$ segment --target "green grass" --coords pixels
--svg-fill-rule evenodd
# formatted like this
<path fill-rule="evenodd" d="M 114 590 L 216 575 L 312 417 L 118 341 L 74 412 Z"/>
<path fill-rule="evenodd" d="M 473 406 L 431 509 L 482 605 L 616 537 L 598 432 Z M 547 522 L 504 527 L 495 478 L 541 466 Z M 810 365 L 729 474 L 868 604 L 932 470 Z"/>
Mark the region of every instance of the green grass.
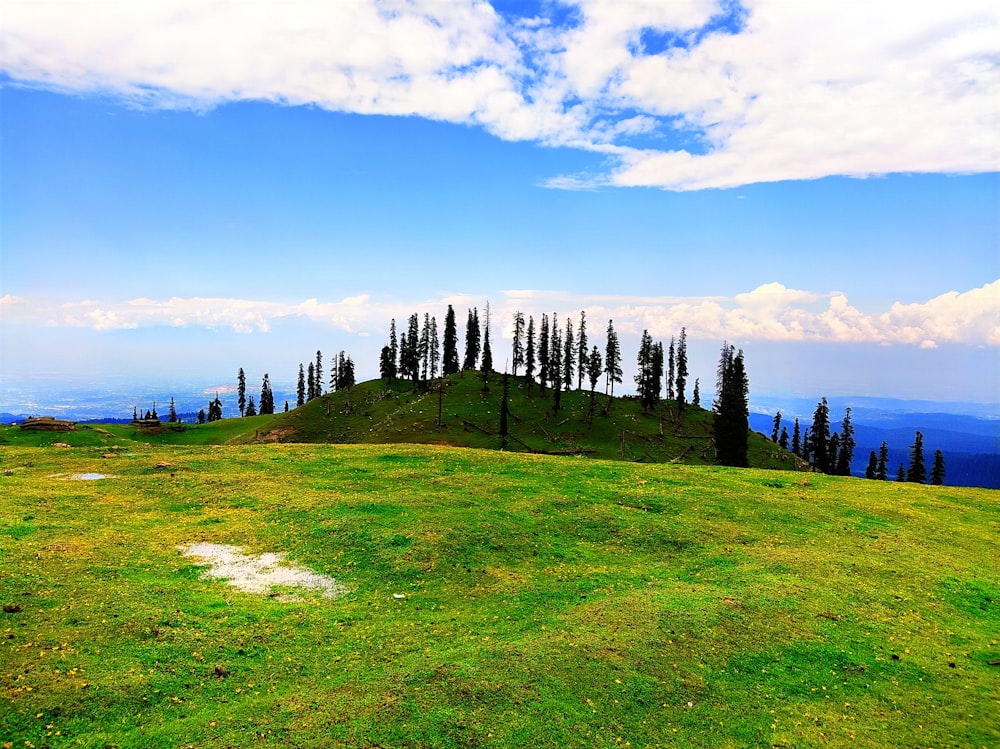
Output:
<path fill-rule="evenodd" d="M 562 747 L 620 746 L 765 747 L 997 746 L 1000 668 L 987 663 L 1000 657 L 1000 575 L 996 563 L 1000 511 L 997 492 L 843 479 L 810 474 L 678 465 L 652 465 L 426 446 L 334 446 L 328 445 L 180 446 L 131 444 L 106 459 L 106 446 L 0 448 L 0 675 L 0 745 L 27 747 L 325 746 Z M 234 544 L 251 553 L 283 550 L 291 561 L 337 578 L 352 592 L 335 601 L 306 593 L 298 603 L 248 594 L 208 579 L 176 546 L 199 541 Z M 92 471 L 115 476 L 101 481 L 67 481 L 59 477 Z"/>

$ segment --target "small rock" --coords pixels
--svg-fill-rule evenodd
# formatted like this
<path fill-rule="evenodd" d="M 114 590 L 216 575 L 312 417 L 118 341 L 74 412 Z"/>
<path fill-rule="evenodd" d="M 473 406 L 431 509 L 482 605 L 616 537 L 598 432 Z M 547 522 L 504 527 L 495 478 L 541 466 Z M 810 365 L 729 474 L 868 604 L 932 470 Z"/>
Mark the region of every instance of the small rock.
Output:
<path fill-rule="evenodd" d="M 17 613 L 22 611 L 21 605 L 16 604 L 4 604 L 3 609 L 4 613 Z"/>

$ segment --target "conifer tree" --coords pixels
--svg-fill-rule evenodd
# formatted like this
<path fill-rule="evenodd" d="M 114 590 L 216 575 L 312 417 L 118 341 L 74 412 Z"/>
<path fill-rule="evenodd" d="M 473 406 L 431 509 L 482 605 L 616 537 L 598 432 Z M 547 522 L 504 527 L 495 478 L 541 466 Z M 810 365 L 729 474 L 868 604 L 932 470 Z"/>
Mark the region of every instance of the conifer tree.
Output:
<path fill-rule="evenodd" d="M 686 400 L 685 391 L 688 372 L 688 364 L 686 340 L 686 329 L 682 327 L 677 346 L 676 357 L 676 376 L 675 380 L 676 390 L 676 397 L 678 408 L 682 410 Z"/>
<path fill-rule="evenodd" d="M 782 426 L 782 431 L 778 443 L 781 448 L 785 450 L 789 449 L 789 437 L 786 426 Z"/>
<path fill-rule="evenodd" d="M 338 390 L 349 390 L 356 384 L 355 373 L 355 366 L 352 358 L 348 356 L 342 359 L 339 368 L 339 375 Z"/>
<path fill-rule="evenodd" d="M 388 383 L 392 382 L 392 378 L 394 367 L 394 362 L 392 361 L 391 348 L 388 344 L 381 349 L 380 358 L 380 378 Z"/>
<path fill-rule="evenodd" d="M 829 451 L 830 436 L 829 409 L 827 400 L 824 396 L 814 412 L 810 435 L 810 441 L 808 445 L 808 451 L 812 458 L 812 464 L 822 473 L 831 473 L 831 465 Z"/>
<path fill-rule="evenodd" d="M 286 399 L 284 403 L 284 411 L 286 414 L 289 410 L 289 401 Z"/>
<path fill-rule="evenodd" d="M 534 378 L 536 360 L 535 347 L 535 329 L 533 316 L 529 316 L 526 334 L 524 362 L 528 391 L 530 393 Z"/>
<path fill-rule="evenodd" d="M 713 407 L 713 428 L 717 457 L 721 465 L 741 467 L 748 467 L 748 400 L 749 388 L 742 349 L 737 352 L 733 346 L 724 343 L 718 368 L 717 397 Z"/>
<path fill-rule="evenodd" d="M 667 380 L 667 397 L 670 401 L 675 399 L 675 373 L 676 363 L 675 342 L 673 337 L 671 337 L 668 353 Z"/>
<path fill-rule="evenodd" d="M 302 363 L 300 363 L 298 373 L 297 387 L 296 392 L 297 398 L 296 402 L 298 407 L 304 405 L 306 392 L 305 375 L 304 367 Z"/>
<path fill-rule="evenodd" d="M 549 347 L 550 343 L 549 322 L 547 314 L 543 313 L 541 319 L 541 326 L 539 335 L 538 356 L 540 389 L 543 395 L 545 394 L 549 378 L 549 362 L 550 356 Z"/>
<path fill-rule="evenodd" d="M 389 347 L 389 356 L 392 366 L 388 368 L 390 381 L 395 381 L 397 375 L 396 364 L 398 360 L 399 350 L 399 345 L 396 325 L 396 321 L 393 317 L 390 324 Z"/>
<path fill-rule="evenodd" d="M 261 415 L 274 413 L 274 398 L 269 379 L 269 375 L 266 372 L 263 377 L 259 405 L 259 411 Z"/>
<path fill-rule="evenodd" d="M 445 377 L 459 372 L 459 363 L 457 343 L 457 328 L 454 310 L 451 305 L 449 305 L 446 313 L 443 337 L 443 357 L 442 370 Z"/>
<path fill-rule="evenodd" d="M 247 404 L 245 407 L 243 416 L 249 417 L 257 415 L 257 412 L 253 396 L 251 395 Z"/>
<path fill-rule="evenodd" d="M 901 462 L 898 469 L 896 479 L 897 482 L 906 482 L 906 473 L 903 462 Z"/>
<path fill-rule="evenodd" d="M 550 345 L 549 368 L 553 393 L 553 414 L 558 413 L 561 405 L 562 379 L 562 338 L 558 328 L 557 317 L 553 313 L 550 335 Z"/>
<path fill-rule="evenodd" d="M 524 338 L 525 336 L 525 319 L 522 312 L 517 311 L 514 316 L 514 321 L 512 351 L 512 374 L 516 378 L 520 367 L 524 366 L 525 362 Z"/>
<path fill-rule="evenodd" d="M 463 371 L 476 370 L 481 350 L 481 342 L 479 321 L 477 308 L 469 309 L 466 327 L 466 340 L 465 355 L 462 367 Z"/>
<path fill-rule="evenodd" d="M 888 479 L 888 460 L 889 452 L 887 442 L 883 441 L 879 449 L 876 473 L 876 480 L 887 481 Z"/>
<path fill-rule="evenodd" d="M 780 409 L 778 409 L 773 419 L 773 425 L 771 439 L 772 442 L 777 442 L 780 428 L 782 415 Z"/>
<path fill-rule="evenodd" d="M 420 362 L 421 380 L 425 382 L 429 379 L 430 373 L 430 314 L 425 312 L 419 340 L 418 350 L 418 357 Z"/>
<path fill-rule="evenodd" d="M 567 316 L 565 330 L 565 336 L 563 342 L 563 355 L 562 359 L 563 377 L 563 384 L 566 391 L 571 390 L 576 373 L 576 357 L 577 351 L 572 322 Z"/>
<path fill-rule="evenodd" d="M 242 367 L 240 367 L 238 373 L 238 406 L 241 416 L 243 416 L 246 408 L 246 380 L 244 371 Z"/>
<path fill-rule="evenodd" d="M 693 390 L 692 399 L 692 404 L 696 407 L 700 407 L 701 402 L 700 391 L 700 379 L 696 378 Z M 787 432 L 784 433 L 787 435 Z"/>
<path fill-rule="evenodd" d="M 315 369 L 314 365 L 311 361 L 308 366 L 307 383 L 307 401 L 311 401 L 316 397 L 315 374 Z"/>
<path fill-rule="evenodd" d="M 865 473 L 865 479 L 875 480 L 877 478 L 878 466 L 878 459 L 875 451 L 873 449 L 870 453 L 868 464 Z"/>
<path fill-rule="evenodd" d="M 613 389 L 616 382 L 621 384 L 623 373 L 621 367 L 621 353 L 618 338 L 613 326 L 613 320 L 609 320 L 607 331 L 607 337 L 604 360 L 604 367 L 606 375 L 606 391 L 613 398 Z"/>
<path fill-rule="evenodd" d="M 199 409 L 197 416 L 197 424 L 204 424 L 206 421 L 206 413 L 204 409 Z"/>
<path fill-rule="evenodd" d="M 582 389 L 582 384 L 588 372 L 587 360 L 589 352 L 588 347 L 588 340 L 586 330 L 586 315 L 584 310 L 581 310 L 579 326 L 577 336 L 577 360 L 578 364 L 577 381 L 577 390 Z"/>
<path fill-rule="evenodd" d="M 588 378 L 590 385 L 590 390 L 589 419 L 592 425 L 595 402 L 595 390 L 603 372 L 603 363 L 600 351 L 595 344 L 587 357 Z"/>
<path fill-rule="evenodd" d="M 792 439 L 792 453 L 801 457 L 801 438 L 800 427 L 798 418 L 796 418 L 794 424 Z"/>
<path fill-rule="evenodd" d="M 171 396 L 168 414 L 168 423 L 175 423 L 178 421 L 177 414 L 175 406 L 174 398 Z"/>
<path fill-rule="evenodd" d="M 659 403 L 663 386 L 664 370 L 664 352 L 662 342 L 655 342 L 652 347 L 652 395 L 654 399 L 654 405 Z M 700 393 L 698 397 L 700 402 Z"/>
<path fill-rule="evenodd" d="M 217 392 L 215 399 L 209 403 L 209 408 L 207 418 L 209 422 L 220 420 L 223 418 L 223 406 L 218 394 Z"/>
<path fill-rule="evenodd" d="M 930 480 L 930 484 L 939 486 L 943 485 L 945 475 L 944 458 L 941 450 L 935 450 L 934 455 Z"/>
<path fill-rule="evenodd" d="M 906 481 L 917 483 L 925 483 L 926 479 L 926 472 L 923 453 L 923 437 L 921 432 L 917 431 L 915 437 L 914 445 L 911 445 L 910 462 L 909 467 L 906 473 Z"/>
<path fill-rule="evenodd" d="M 836 475 L 845 476 L 851 475 L 851 465 L 856 444 L 854 436 L 854 429 L 851 417 L 851 409 L 847 407 L 840 431 L 839 450 L 836 459 Z"/>
<path fill-rule="evenodd" d="M 420 345 L 419 322 L 418 314 L 414 313 L 409 318 L 406 338 L 405 365 L 401 367 L 403 376 L 410 378 L 415 386 L 419 384 L 420 376 Z"/>
<path fill-rule="evenodd" d="M 440 345 L 436 317 L 432 316 L 430 319 L 429 352 L 430 360 L 430 375 L 432 379 L 437 377 L 439 372 L 441 359 Z"/>
<path fill-rule="evenodd" d="M 487 302 L 485 313 L 485 327 L 482 333 L 482 353 L 481 368 L 484 373 L 484 379 L 488 379 L 489 374 L 493 371 L 493 362 L 490 338 L 491 317 L 489 301 Z"/>
<path fill-rule="evenodd" d="M 652 351 L 653 343 L 648 330 L 644 329 L 640 340 L 640 344 L 637 356 L 637 373 L 634 377 L 643 412 L 647 413 L 655 406 L 656 396 L 652 391 L 652 371 L 653 367 L 652 360 Z"/>
<path fill-rule="evenodd" d="M 320 350 L 317 350 L 316 354 L 314 374 L 316 389 L 316 397 L 323 395 L 323 376 L 322 355 Z M 270 413 L 273 413 L 273 402 L 272 405 L 272 409 Z"/>

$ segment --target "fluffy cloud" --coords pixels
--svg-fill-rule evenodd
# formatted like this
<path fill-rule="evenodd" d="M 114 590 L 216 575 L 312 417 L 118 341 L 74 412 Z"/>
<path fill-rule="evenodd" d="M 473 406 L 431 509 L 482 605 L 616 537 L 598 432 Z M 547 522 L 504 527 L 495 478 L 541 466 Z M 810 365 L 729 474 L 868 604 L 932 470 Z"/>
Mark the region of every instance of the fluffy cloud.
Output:
<path fill-rule="evenodd" d="M 869 3 L 685 0 L 675 2 L 591 0 L 541 6 L 561 15 L 524 17 L 498 12 L 483 0 L 341 0 L 331 3 L 225 3 L 149 0 L 139 3 L 12 1 L 5 3 L 0 65 L 14 82 L 71 91 L 113 93 L 140 105 L 206 108 L 241 98 L 314 105 L 337 111 L 418 116 L 482 126 L 499 137 L 593 150 L 608 154 L 610 167 L 606 174 L 552 176 L 549 186 L 576 189 L 595 185 L 652 186 L 682 190 L 834 175 L 860 176 L 896 172 L 971 172 L 1000 170 L 1000 72 L 996 52 L 1000 13 L 992 0 L 919 3 L 885 0 Z"/>
<path fill-rule="evenodd" d="M 555 312 L 561 321 L 586 309 L 593 338 L 600 338 L 609 318 L 621 334 L 635 335 L 647 328 L 654 337 L 669 338 L 685 326 L 690 337 L 706 340 L 854 343 L 932 347 L 947 344 L 1000 347 L 1000 280 L 963 293 L 949 292 L 922 303 L 893 305 L 887 312 L 866 313 L 853 306 L 842 292 L 818 293 L 787 288 L 775 282 L 732 297 L 646 297 L 580 296 L 559 292 L 524 290 L 509 291 L 491 305 L 495 327 L 505 336 L 510 336 L 509 323 L 516 310 L 536 317 Z M 357 335 L 385 335 L 388 320 L 395 318 L 400 327 L 413 311 L 435 313 L 441 327 L 447 305 L 452 304 L 462 324 L 467 307 L 484 307 L 486 301 L 467 294 L 420 300 L 374 300 L 365 294 L 334 301 L 310 299 L 295 303 L 218 298 L 137 299 L 123 302 L 79 302 L 54 307 L 26 300 L 6 304 L 5 317 L 11 323 L 92 328 L 98 331 L 160 327 L 227 328 L 240 333 L 268 333 L 276 323 L 308 322 Z"/>

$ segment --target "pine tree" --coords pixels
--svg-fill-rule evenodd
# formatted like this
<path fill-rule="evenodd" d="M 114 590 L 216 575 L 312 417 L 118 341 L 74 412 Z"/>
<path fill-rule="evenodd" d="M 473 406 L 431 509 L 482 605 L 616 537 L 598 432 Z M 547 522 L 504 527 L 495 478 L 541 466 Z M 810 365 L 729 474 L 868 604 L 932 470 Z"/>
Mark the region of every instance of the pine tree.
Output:
<path fill-rule="evenodd" d="M 311 361 L 308 366 L 307 383 L 307 402 L 315 399 L 316 395 L 315 372 L 314 364 Z"/>
<path fill-rule="evenodd" d="M 430 362 L 430 375 L 432 379 L 437 377 L 440 370 L 441 354 L 436 317 L 432 316 L 430 320 L 429 350 Z"/>
<path fill-rule="evenodd" d="M 356 384 L 355 371 L 355 365 L 352 358 L 348 356 L 343 358 L 339 368 L 339 378 L 338 389 L 349 390 Z"/>
<path fill-rule="evenodd" d="M 577 337 L 577 360 L 578 364 L 577 381 L 577 390 L 582 389 L 582 385 L 585 376 L 588 372 L 587 362 L 588 352 L 588 340 L 586 332 L 586 315 L 584 310 L 581 310 L 579 327 Z"/>
<path fill-rule="evenodd" d="M 652 349 L 653 345 L 648 330 L 644 329 L 640 340 L 640 344 L 637 356 L 637 373 L 634 377 L 643 412 L 647 413 L 655 406 L 656 396 L 652 391 Z"/>
<path fill-rule="evenodd" d="M 462 367 L 463 371 L 476 370 L 481 350 L 480 328 L 477 308 L 473 308 L 468 311 L 468 315 L 466 327 L 466 340 L 465 355 Z"/>
<path fill-rule="evenodd" d="M 223 406 L 218 394 L 217 392 L 215 399 L 209 403 L 209 408 L 207 417 L 207 421 L 211 422 L 223 419 Z"/>
<path fill-rule="evenodd" d="M 238 406 L 241 416 L 243 416 L 246 408 L 246 380 L 243 368 L 241 367 L 238 372 Z"/>
<path fill-rule="evenodd" d="M 623 373 L 621 367 L 621 353 L 618 338 L 613 326 L 613 320 L 609 320 L 607 331 L 607 337 L 604 361 L 604 366 L 606 374 L 606 391 L 613 398 L 613 389 L 616 382 L 621 384 Z"/>
<path fill-rule="evenodd" d="M 399 349 L 399 345 L 397 333 L 396 322 L 393 317 L 390 324 L 389 347 L 389 359 L 391 366 L 387 368 L 389 374 L 388 379 L 394 383 L 397 376 L 396 362 L 398 361 Z"/>
<path fill-rule="evenodd" d="M 675 399 L 675 375 L 676 363 L 675 340 L 671 337 L 668 353 L 667 384 L 667 397 L 670 401 Z"/>
<path fill-rule="evenodd" d="M 316 397 L 322 396 L 324 391 L 323 388 L 323 376 L 322 355 L 320 350 L 317 350 L 316 354 L 314 374 L 316 389 Z M 270 413 L 273 413 L 273 403 Z"/>
<path fill-rule="evenodd" d="M 392 377 L 394 369 L 394 362 L 392 361 L 391 348 L 388 344 L 381 349 L 379 371 L 380 369 L 380 378 L 388 383 L 392 381 Z"/>
<path fill-rule="evenodd" d="M 801 438 L 800 427 L 798 418 L 796 418 L 794 424 L 792 439 L 792 453 L 801 457 Z"/>
<path fill-rule="evenodd" d="M 168 423 L 175 423 L 178 421 L 177 414 L 175 406 L 174 398 L 171 396 L 168 414 Z"/>
<path fill-rule="evenodd" d="M 850 476 L 854 450 L 856 446 L 854 435 L 854 430 L 851 418 L 851 410 L 848 406 L 843 420 L 840 433 L 839 453 L 837 454 L 836 471 L 836 475 L 845 476 Z"/>
<path fill-rule="evenodd" d="M 485 313 L 485 327 L 482 334 L 482 353 L 481 368 L 484 374 L 484 379 L 488 379 L 489 374 L 494 371 L 490 339 L 491 316 L 489 302 L 487 302 Z"/>
<path fill-rule="evenodd" d="M 807 449 L 812 458 L 812 463 L 820 472 L 829 474 L 831 470 L 829 451 L 830 434 L 829 423 L 829 408 L 825 396 L 817 405 L 814 415 Z"/>
<path fill-rule="evenodd" d="M 206 424 L 206 413 L 204 409 L 199 409 L 197 416 L 197 420 L 198 424 Z"/>
<path fill-rule="evenodd" d="M 587 356 L 588 378 L 592 395 L 595 391 L 596 386 L 604 370 L 603 363 L 600 351 L 595 344 Z"/>
<path fill-rule="evenodd" d="M 552 317 L 552 325 L 550 333 L 550 345 L 549 366 L 550 380 L 553 391 L 553 414 L 558 413 L 561 403 L 562 381 L 562 338 L 558 328 L 558 322 L 555 312 Z"/>
<path fill-rule="evenodd" d="M 876 480 L 887 481 L 888 479 L 888 462 L 889 452 L 887 442 L 883 441 L 879 449 L 876 473 Z"/>
<path fill-rule="evenodd" d="M 930 480 L 930 484 L 939 486 L 944 484 L 945 473 L 944 458 L 941 450 L 935 450 Z"/>
<path fill-rule="evenodd" d="M 535 344 L 535 329 L 533 317 L 529 316 L 526 334 L 524 365 L 529 394 L 534 379 L 536 359 Z"/>
<path fill-rule="evenodd" d="M 266 372 L 263 377 L 259 405 L 259 411 L 261 415 L 274 413 L 274 398 L 269 379 L 269 375 Z"/>
<path fill-rule="evenodd" d="M 783 426 L 779 439 L 778 443 L 781 448 L 788 451 L 789 443 L 789 437 L 786 426 Z"/>
<path fill-rule="evenodd" d="M 457 342 L 457 328 L 454 310 L 451 305 L 448 305 L 443 336 L 443 376 L 448 376 L 459 372 L 459 364 Z"/>
<path fill-rule="evenodd" d="M 924 462 L 923 449 L 923 437 L 921 432 L 917 431 L 915 437 L 914 445 L 911 445 L 910 462 L 909 467 L 906 473 L 906 481 L 917 483 L 925 483 L 927 476 Z"/>
<path fill-rule="evenodd" d="M 778 409 L 773 419 L 773 425 L 771 437 L 771 442 L 777 442 L 780 428 L 782 415 L 780 409 Z"/>
<path fill-rule="evenodd" d="M 654 342 L 652 349 L 652 381 L 651 388 L 654 401 L 654 405 L 658 404 L 661 396 L 661 392 L 663 388 L 663 381 L 665 369 L 664 364 L 664 351 L 662 342 Z M 700 403 L 700 394 L 697 395 L 698 401 Z"/>
<path fill-rule="evenodd" d="M 251 395 L 247 404 L 245 407 L 243 415 L 247 417 L 256 416 L 257 412 L 253 396 Z"/>
<path fill-rule="evenodd" d="M 724 344 L 721 354 L 718 368 L 717 397 L 713 407 L 713 428 L 717 457 L 721 465 L 741 467 L 748 467 L 748 404 L 749 388 L 742 349 L 737 352 L 733 346 Z"/>
<path fill-rule="evenodd" d="M 512 374 L 516 378 L 520 367 L 524 366 L 525 360 L 524 340 L 525 332 L 525 319 L 522 312 L 517 311 L 514 316 L 514 321 L 512 351 Z"/>
<path fill-rule="evenodd" d="M 906 473 L 903 462 L 901 462 L 898 469 L 897 473 L 896 482 L 906 482 Z"/>
<path fill-rule="evenodd" d="M 304 405 L 306 392 L 305 375 L 303 364 L 300 362 L 298 373 L 297 387 L 296 391 L 297 399 L 296 398 L 297 407 Z"/>
<path fill-rule="evenodd" d="M 286 399 L 284 403 L 284 411 L 286 414 L 289 410 L 289 401 Z"/>
<path fill-rule="evenodd" d="M 676 378 L 675 382 L 678 408 L 682 409 L 686 402 L 686 396 L 685 391 L 688 373 L 688 364 L 686 338 L 686 329 L 682 327 L 678 342 L 676 356 Z"/>
<path fill-rule="evenodd" d="M 563 384 L 566 391 L 571 390 L 576 373 L 576 359 L 577 349 L 571 320 L 567 317 L 565 329 L 565 337 L 563 341 L 563 355 L 562 359 L 563 375 Z"/>
<path fill-rule="evenodd" d="M 429 379 L 430 373 L 430 314 L 425 312 L 418 345 L 418 356 L 420 363 L 420 379 L 425 382 Z"/>
<path fill-rule="evenodd" d="M 549 322 L 547 314 L 543 313 L 541 319 L 541 326 L 539 335 L 538 356 L 540 389 L 543 395 L 546 391 L 549 378 L 550 343 Z"/>
<path fill-rule="evenodd" d="M 865 479 L 875 480 L 877 478 L 878 468 L 878 459 L 875 451 L 873 449 L 870 453 L 868 464 L 865 473 Z"/>
<path fill-rule="evenodd" d="M 418 314 L 414 313 L 409 318 L 406 338 L 405 365 L 401 367 L 403 376 L 410 378 L 415 386 L 419 384 L 420 376 L 420 357 L 419 353 L 420 347 L 419 320 Z M 403 353 L 401 350 L 401 358 Z"/>

